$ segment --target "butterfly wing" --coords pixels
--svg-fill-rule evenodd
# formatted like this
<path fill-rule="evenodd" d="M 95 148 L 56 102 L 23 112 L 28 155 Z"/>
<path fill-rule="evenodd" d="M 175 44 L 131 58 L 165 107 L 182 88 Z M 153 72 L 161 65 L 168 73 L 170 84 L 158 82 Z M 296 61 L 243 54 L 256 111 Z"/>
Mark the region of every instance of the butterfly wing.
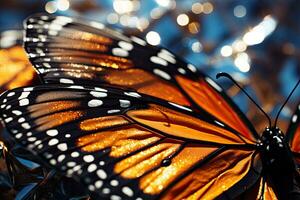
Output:
<path fill-rule="evenodd" d="M 261 177 L 254 185 L 245 192 L 235 199 L 236 200 L 263 200 L 278 200 L 278 198 L 272 186 L 271 181 L 266 179 L 265 177 Z"/>
<path fill-rule="evenodd" d="M 220 121 L 228 125 L 249 139 L 255 141 L 258 137 L 255 130 L 238 108 L 214 81 L 197 70 L 196 67 L 183 61 L 168 50 L 158 47 L 151 46 L 145 41 L 134 36 L 127 36 L 106 27 L 102 24 L 97 22 L 89 22 L 61 16 L 36 15 L 29 17 L 25 23 L 26 32 L 25 47 L 30 57 L 30 59 L 39 72 L 45 82 L 54 83 L 59 83 L 91 85 L 108 84 L 133 89 L 141 93 L 156 97 L 185 106 L 189 106 L 193 109 L 202 112 L 206 112 L 214 116 Z"/>
<path fill-rule="evenodd" d="M 258 180 L 261 170 L 261 162 L 254 143 L 228 126 L 221 123 L 215 118 L 205 113 L 194 112 L 188 107 L 158 99 L 135 92 L 106 87 L 46 85 L 32 88 L 21 88 L 6 92 L 1 96 L 0 102 L 5 106 L 1 108 L 1 117 L 9 131 L 16 140 L 40 156 L 51 166 L 57 168 L 65 174 L 86 183 L 89 190 L 98 194 L 103 198 L 118 199 L 191 199 L 226 197 L 232 198 L 243 192 Z"/>
<path fill-rule="evenodd" d="M 287 131 L 287 139 L 290 145 L 291 149 L 293 153 L 298 166 L 300 166 L 300 103 L 299 103 L 292 117 L 289 127 Z"/>
<path fill-rule="evenodd" d="M 29 61 L 25 51 L 21 45 L 19 39 L 22 38 L 22 31 L 8 31 L 1 34 L 0 39 L 0 78 L 0 94 L 6 90 L 14 88 L 31 84 L 36 78 L 36 73 Z"/>

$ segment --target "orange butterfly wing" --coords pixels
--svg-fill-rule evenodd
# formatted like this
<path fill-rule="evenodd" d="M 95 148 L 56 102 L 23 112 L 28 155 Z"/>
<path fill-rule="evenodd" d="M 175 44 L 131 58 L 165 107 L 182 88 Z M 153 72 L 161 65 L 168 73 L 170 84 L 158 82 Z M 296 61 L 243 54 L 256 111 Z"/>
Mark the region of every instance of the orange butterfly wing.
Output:
<path fill-rule="evenodd" d="M 0 78 L 1 76 L 0 83 L 0 92 L 10 89 L 31 84 L 36 77 L 36 73 L 29 61 L 27 57 L 26 53 L 22 47 L 20 46 L 15 46 L 7 49 L 0 49 Z"/>
<path fill-rule="evenodd" d="M 262 176 L 257 182 L 257 183 L 244 193 L 235 199 L 236 200 L 262 200 L 260 199 L 269 200 L 278 200 L 278 198 L 275 193 L 274 191 L 270 180 L 265 180 L 264 176 L 263 178 Z"/>
<path fill-rule="evenodd" d="M 291 121 L 289 127 L 287 131 L 287 140 L 288 140 L 292 151 L 299 168 L 300 164 L 300 105 L 299 103 L 291 119 Z"/>
<path fill-rule="evenodd" d="M 200 112 L 206 112 L 214 116 L 221 122 L 231 127 L 250 140 L 255 141 L 258 137 L 255 130 L 238 108 L 227 96 L 215 82 L 197 70 L 194 66 L 183 61 L 167 50 L 149 45 L 146 41 L 136 37 L 130 37 L 110 29 L 99 23 L 82 21 L 67 17 L 56 17 L 44 15 L 36 15 L 28 18 L 25 25 L 26 31 L 25 46 L 31 60 L 46 83 L 57 83 L 95 85 L 106 84 L 133 89 L 139 92 L 182 105 L 191 107 Z"/>
<path fill-rule="evenodd" d="M 261 168 L 261 163 L 254 143 L 228 126 L 223 125 L 210 115 L 193 112 L 190 108 L 177 104 L 160 100 L 131 91 L 126 91 L 107 87 L 67 86 L 46 85 L 32 88 L 22 88 L 7 92 L 1 97 L 0 102 L 6 102 L 1 110 L 2 117 L 8 129 L 16 140 L 39 155 L 50 164 L 68 175 L 78 179 L 88 185 L 89 190 L 96 192 L 103 198 L 183 199 L 213 198 L 229 196 L 233 198 L 242 193 L 254 184 L 260 176 Z"/>

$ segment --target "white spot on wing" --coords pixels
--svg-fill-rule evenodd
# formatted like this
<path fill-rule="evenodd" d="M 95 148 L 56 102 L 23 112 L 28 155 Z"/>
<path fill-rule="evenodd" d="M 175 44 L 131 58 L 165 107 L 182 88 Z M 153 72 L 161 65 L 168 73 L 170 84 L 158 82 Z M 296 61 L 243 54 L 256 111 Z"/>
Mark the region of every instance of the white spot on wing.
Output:
<path fill-rule="evenodd" d="M 56 160 L 54 159 L 52 159 L 49 161 L 51 165 L 56 165 Z"/>
<path fill-rule="evenodd" d="M 48 63 L 42 63 L 45 68 L 51 68 L 51 65 Z"/>
<path fill-rule="evenodd" d="M 58 81 L 61 83 L 68 84 L 72 84 L 75 82 L 73 80 L 64 78 L 62 78 Z"/>
<path fill-rule="evenodd" d="M 97 87 L 93 88 L 97 91 L 106 92 L 108 92 L 108 90 L 101 88 Z"/>
<path fill-rule="evenodd" d="M 100 161 L 99 164 L 100 166 L 104 166 L 105 164 L 105 162 L 104 161 Z"/>
<path fill-rule="evenodd" d="M 57 135 L 58 135 L 58 131 L 55 129 L 51 129 L 49 130 L 45 133 L 49 136 L 53 137 Z"/>
<path fill-rule="evenodd" d="M 106 97 L 107 95 L 107 93 L 103 92 L 91 91 L 90 94 L 95 97 L 101 98 L 102 97 Z"/>
<path fill-rule="evenodd" d="M 65 155 L 61 154 L 63 155 L 59 155 L 57 160 L 58 162 L 62 162 L 65 158 Z"/>
<path fill-rule="evenodd" d="M 124 41 L 120 41 L 118 44 L 121 48 L 127 51 L 131 51 L 133 49 L 133 45 L 130 43 Z"/>
<path fill-rule="evenodd" d="M 97 172 L 98 177 L 101 179 L 106 179 L 107 178 L 107 174 L 106 173 L 103 169 L 99 169 Z"/>
<path fill-rule="evenodd" d="M 110 185 L 115 187 L 119 185 L 119 182 L 116 180 L 111 180 L 110 183 Z"/>
<path fill-rule="evenodd" d="M 176 59 L 172 56 L 170 54 L 166 53 L 163 51 L 158 53 L 158 57 L 159 57 L 173 64 L 177 63 L 176 62 Z"/>
<path fill-rule="evenodd" d="M 140 38 L 133 36 L 131 36 L 131 40 L 136 43 L 140 45 L 145 46 L 147 44 L 146 41 Z"/>
<path fill-rule="evenodd" d="M 214 88 L 218 91 L 221 92 L 222 90 L 222 88 L 218 85 L 211 79 L 208 77 L 206 77 L 205 80 Z"/>
<path fill-rule="evenodd" d="M 93 162 L 94 161 L 94 157 L 91 155 L 85 155 L 83 158 L 84 161 L 88 163 Z"/>
<path fill-rule="evenodd" d="M 21 126 L 25 129 L 30 129 L 32 127 L 27 123 L 22 123 Z"/>
<path fill-rule="evenodd" d="M 95 187 L 98 189 L 102 187 L 103 183 L 103 181 L 99 180 L 95 182 Z"/>
<path fill-rule="evenodd" d="M 15 135 L 15 138 L 19 139 L 24 135 L 21 133 L 19 133 Z"/>
<path fill-rule="evenodd" d="M 29 104 L 29 100 L 27 99 L 21 99 L 19 102 L 20 107 L 21 106 L 25 106 Z"/>
<path fill-rule="evenodd" d="M 88 103 L 88 106 L 91 107 L 97 107 L 102 105 L 104 103 L 102 101 L 97 99 L 92 99 L 94 100 L 90 100 Z"/>
<path fill-rule="evenodd" d="M 11 92 L 6 96 L 9 97 L 16 95 L 15 94 L 15 92 Z"/>
<path fill-rule="evenodd" d="M 193 111 L 189 108 L 184 106 L 181 106 L 181 105 L 171 102 L 168 103 L 178 108 L 188 111 L 192 112 Z"/>
<path fill-rule="evenodd" d="M 117 113 L 121 111 L 119 109 L 115 109 L 113 110 L 108 110 L 107 113 L 110 114 Z"/>
<path fill-rule="evenodd" d="M 122 200 L 122 198 L 120 196 L 116 195 L 111 195 L 111 196 L 110 200 Z"/>
<path fill-rule="evenodd" d="M 111 193 L 110 192 L 110 189 L 108 188 L 103 188 L 102 193 L 107 194 Z"/>
<path fill-rule="evenodd" d="M 125 186 L 122 188 L 122 192 L 128 196 L 131 197 L 134 195 L 133 190 L 127 186 Z"/>
<path fill-rule="evenodd" d="M 196 72 L 197 70 L 197 69 L 194 65 L 190 64 L 187 65 L 188 69 L 189 69 L 193 72 Z"/>
<path fill-rule="evenodd" d="M 215 123 L 223 127 L 224 127 L 226 126 L 222 123 L 216 120 L 215 119 Z"/>
<path fill-rule="evenodd" d="M 182 74 L 186 74 L 186 70 L 182 68 L 178 68 L 178 72 Z"/>
<path fill-rule="evenodd" d="M 71 86 L 67 87 L 69 88 L 74 89 L 84 89 L 84 87 L 83 86 L 73 85 Z"/>
<path fill-rule="evenodd" d="M 71 154 L 72 155 L 70 156 L 74 158 L 79 157 L 79 153 L 77 152 L 72 152 Z"/>
<path fill-rule="evenodd" d="M 52 139 L 48 142 L 49 147 L 50 146 L 51 146 L 55 145 L 59 143 L 58 139 L 54 138 Z"/>
<path fill-rule="evenodd" d="M 94 172 L 97 168 L 98 167 L 94 164 L 92 164 L 88 166 L 87 170 L 89 173 Z"/>
<path fill-rule="evenodd" d="M 93 185 L 89 185 L 88 188 L 90 191 L 95 191 L 95 186 Z"/>
<path fill-rule="evenodd" d="M 123 108 L 126 108 L 130 106 L 130 101 L 126 100 L 124 100 L 120 99 L 119 102 L 120 102 L 120 106 Z"/>
<path fill-rule="evenodd" d="M 157 75 L 163 78 L 163 79 L 170 80 L 171 78 L 171 76 L 167 73 L 159 69 L 154 69 L 153 72 Z"/>
<path fill-rule="evenodd" d="M 112 54 L 116 56 L 125 57 L 127 57 L 129 55 L 128 51 L 125 50 L 121 48 L 113 48 L 112 50 Z"/>
<path fill-rule="evenodd" d="M 13 119 L 12 117 L 8 117 L 10 118 L 6 118 L 4 121 L 7 123 L 11 122 Z"/>
<path fill-rule="evenodd" d="M 22 117 L 18 119 L 18 122 L 21 123 L 25 122 L 25 118 Z"/>
<path fill-rule="evenodd" d="M 76 166 L 76 163 L 72 161 L 68 162 L 67 165 L 68 167 L 72 167 Z"/>
<path fill-rule="evenodd" d="M 141 95 L 135 92 L 124 92 L 125 95 L 139 98 L 141 97 Z"/>
<path fill-rule="evenodd" d="M 156 56 L 152 56 L 151 58 L 150 56 L 150 61 L 156 64 L 163 65 L 163 66 L 167 66 L 168 65 L 167 61 L 161 58 Z"/>
<path fill-rule="evenodd" d="M 58 145 L 57 144 L 57 148 L 62 151 L 66 151 L 68 148 L 66 143 L 62 143 Z"/>

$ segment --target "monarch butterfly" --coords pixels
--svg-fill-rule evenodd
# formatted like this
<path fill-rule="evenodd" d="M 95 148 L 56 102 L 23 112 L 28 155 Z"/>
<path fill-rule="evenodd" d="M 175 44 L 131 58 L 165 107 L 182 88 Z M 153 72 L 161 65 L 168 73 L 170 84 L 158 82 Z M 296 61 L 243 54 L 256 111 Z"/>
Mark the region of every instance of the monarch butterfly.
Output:
<path fill-rule="evenodd" d="M 44 15 L 37 15 L 29 18 L 25 24 L 27 28 L 25 46 L 31 59 L 44 81 L 51 84 L 15 89 L 4 93 L 0 98 L 1 108 L 1 117 L 10 133 L 16 140 L 41 158 L 48 165 L 59 170 L 64 174 L 86 184 L 88 189 L 101 199 L 258 199 L 299 199 L 299 176 L 296 165 L 299 159 L 298 141 L 299 135 L 299 109 L 293 115 L 291 124 L 286 137 L 276 126 L 271 126 L 259 135 L 245 116 L 216 83 L 193 67 L 176 57 L 167 50 L 148 46 L 144 40 L 129 37 L 111 30 L 98 23 L 81 21 L 66 17 L 56 17 Z"/>

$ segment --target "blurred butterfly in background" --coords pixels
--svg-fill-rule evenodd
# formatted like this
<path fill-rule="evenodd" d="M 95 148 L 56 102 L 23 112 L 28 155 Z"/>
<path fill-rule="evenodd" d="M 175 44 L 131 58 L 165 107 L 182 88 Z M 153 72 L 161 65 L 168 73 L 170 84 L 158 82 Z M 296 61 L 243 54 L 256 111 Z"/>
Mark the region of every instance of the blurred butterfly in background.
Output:
<path fill-rule="evenodd" d="M 286 137 L 271 121 L 263 133 L 258 133 L 246 117 L 225 93 L 222 88 L 211 79 L 167 50 L 149 45 L 143 40 L 134 36 L 130 37 L 112 30 L 97 22 L 88 22 L 61 16 L 36 15 L 28 18 L 25 24 L 26 28 L 25 47 L 31 60 L 43 81 L 48 84 L 32 87 L 20 88 L 5 92 L 0 98 L 1 108 L 1 117 L 10 133 L 16 140 L 42 159 L 46 165 L 59 170 L 63 174 L 73 178 L 84 184 L 93 195 L 100 199 L 280 199 L 300 199 L 298 166 L 299 162 L 299 108 L 294 114 Z"/>
<path fill-rule="evenodd" d="M 18 87 L 24 86 L 32 84 L 37 81 L 36 73 L 29 61 L 28 57 L 22 46 L 22 40 L 23 36 L 22 31 L 11 30 L 1 33 L 0 38 L 0 78 L 1 76 L 0 83 L 0 92 Z"/>

